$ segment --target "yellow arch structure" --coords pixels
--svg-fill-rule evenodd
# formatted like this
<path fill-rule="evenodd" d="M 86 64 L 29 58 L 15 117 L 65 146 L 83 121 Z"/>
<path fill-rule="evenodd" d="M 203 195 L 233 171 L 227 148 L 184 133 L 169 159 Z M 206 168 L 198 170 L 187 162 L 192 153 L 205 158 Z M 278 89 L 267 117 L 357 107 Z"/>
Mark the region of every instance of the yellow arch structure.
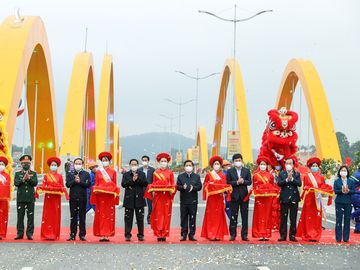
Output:
<path fill-rule="evenodd" d="M 122 168 L 122 147 L 120 146 L 119 146 L 118 150 L 119 148 L 118 157 L 118 164 L 119 172 Z"/>
<path fill-rule="evenodd" d="M 119 156 L 119 152 L 118 147 L 119 149 L 119 126 L 118 124 L 114 124 L 114 151 L 113 162 L 113 166 L 116 167 L 118 166 Z"/>
<path fill-rule="evenodd" d="M 45 162 L 48 157 L 58 155 L 58 145 L 54 87 L 50 55 L 46 31 L 43 22 L 39 16 L 24 16 L 22 21 L 17 22 L 14 16 L 9 16 L 3 22 L 0 27 L 0 93 L 1 97 L 0 104 L 4 106 L 7 112 L 5 116 L 6 129 L 9 135 L 8 140 L 11 146 L 15 127 L 18 106 L 25 83 L 26 86 L 26 94 L 29 119 L 31 141 L 33 150 L 34 166 L 34 170 L 41 171 L 42 157 Z"/>
<path fill-rule="evenodd" d="M 224 116 L 224 112 L 228 86 L 231 75 L 234 82 L 235 95 L 234 95 L 236 107 L 236 112 L 239 130 L 240 132 L 240 147 L 243 158 L 245 162 L 253 162 L 252 148 L 251 143 L 250 134 L 250 130 L 248 120 L 247 106 L 244 86 L 241 72 L 240 67 L 238 63 L 235 59 L 231 58 L 226 60 L 224 69 L 223 70 L 217 108 L 212 151 L 212 155 L 219 155 L 220 153 L 222 128 Z"/>
<path fill-rule="evenodd" d="M 196 143 L 198 147 L 199 145 L 199 156 L 200 160 L 199 165 L 202 169 L 206 168 L 209 164 L 208 149 L 207 139 L 206 135 L 206 131 L 204 127 L 200 127 L 197 134 L 197 141 Z"/>
<path fill-rule="evenodd" d="M 295 89 L 299 79 L 302 86 L 310 116 L 316 148 L 317 154 L 319 158 L 332 158 L 341 162 L 341 156 L 331 115 L 324 89 L 317 71 L 311 61 L 298 59 L 292 59 L 286 67 L 277 96 L 276 107 L 277 108 L 285 107 L 289 109 L 292 102 L 293 96 L 292 89 Z"/>
<path fill-rule="evenodd" d="M 96 128 L 97 132 L 96 137 L 96 145 L 97 153 L 104 151 L 110 151 L 114 157 L 115 156 L 114 141 L 114 92 L 113 71 L 113 67 L 112 56 L 107 53 L 104 57 L 102 66 L 100 82 L 99 93 L 99 99 L 96 118 Z"/>
<path fill-rule="evenodd" d="M 96 145 L 95 122 L 95 102 L 94 91 L 93 58 L 91 53 L 82 52 L 77 54 L 74 60 L 72 73 L 69 87 L 65 114 L 60 155 L 65 157 L 68 153 L 73 156 L 80 156 L 87 162 L 96 160 Z"/>

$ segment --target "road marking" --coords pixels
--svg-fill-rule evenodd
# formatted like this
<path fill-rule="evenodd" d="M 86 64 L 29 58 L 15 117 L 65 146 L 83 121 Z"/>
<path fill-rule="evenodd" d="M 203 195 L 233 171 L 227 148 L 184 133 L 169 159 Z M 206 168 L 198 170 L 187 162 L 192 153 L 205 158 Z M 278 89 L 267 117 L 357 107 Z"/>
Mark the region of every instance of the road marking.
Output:
<path fill-rule="evenodd" d="M 32 270 L 34 268 L 32 267 L 22 267 L 21 270 Z"/>
<path fill-rule="evenodd" d="M 258 266 L 257 269 L 260 270 L 270 270 L 270 268 L 266 266 Z"/>

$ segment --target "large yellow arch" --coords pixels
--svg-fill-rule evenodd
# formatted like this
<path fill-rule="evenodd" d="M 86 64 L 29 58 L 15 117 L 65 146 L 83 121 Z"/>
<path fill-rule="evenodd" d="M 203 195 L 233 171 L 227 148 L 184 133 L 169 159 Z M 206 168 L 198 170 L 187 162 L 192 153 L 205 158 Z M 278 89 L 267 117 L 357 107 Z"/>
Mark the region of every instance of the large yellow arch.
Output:
<path fill-rule="evenodd" d="M 289 110 L 293 97 L 292 89 L 295 89 L 299 80 L 302 85 L 311 121 L 317 154 L 319 158 L 332 158 L 338 161 L 341 161 L 341 156 L 331 115 L 324 89 L 319 76 L 314 66 L 311 61 L 298 59 L 292 59 L 286 67 L 277 96 L 276 108 L 287 107 Z"/>
<path fill-rule="evenodd" d="M 112 56 L 107 53 L 104 57 L 102 66 L 100 82 L 99 93 L 98 105 L 96 119 L 96 128 L 97 132 L 96 137 L 96 145 L 97 153 L 100 153 L 102 151 L 110 151 L 114 157 L 115 156 L 114 143 L 114 92 L 113 71 L 113 67 Z"/>
<path fill-rule="evenodd" d="M 118 165 L 119 151 L 118 153 L 119 143 L 119 126 L 118 124 L 114 124 L 114 137 L 113 135 L 114 141 L 114 148 L 113 165 L 115 169 Z"/>
<path fill-rule="evenodd" d="M 62 136 L 62 141 L 60 155 L 64 156 L 68 154 L 72 156 L 82 156 L 87 163 L 92 160 L 92 161 L 96 160 L 96 144 L 95 121 L 95 102 L 94 91 L 93 58 L 91 53 L 82 52 L 77 54 L 74 60 L 71 78 L 68 93 L 64 122 L 64 126 Z"/>
<path fill-rule="evenodd" d="M 0 27 L 0 93 L 1 97 L 0 104 L 4 106 L 7 112 L 4 119 L 6 124 L 6 129 L 9 135 L 9 145 L 11 145 L 15 126 L 18 106 L 23 88 L 25 82 L 27 91 L 26 93 L 28 110 L 31 142 L 32 143 L 34 159 L 34 170 L 41 171 L 42 157 L 45 162 L 48 157 L 58 154 L 57 124 L 56 121 L 54 87 L 49 48 L 45 28 L 41 18 L 36 16 L 25 16 L 22 21 L 16 23 L 15 16 L 9 16 L 3 22 Z M 37 104 L 37 112 L 35 117 L 35 104 Z M 35 133 L 35 121 L 36 123 L 36 136 Z"/>
<path fill-rule="evenodd" d="M 200 127 L 197 134 L 197 141 L 196 143 L 199 148 L 199 159 L 200 157 L 199 164 L 200 168 L 205 168 L 209 165 L 208 150 L 208 146 L 207 142 L 206 131 L 204 127 Z"/>
<path fill-rule="evenodd" d="M 229 82 L 230 76 L 232 76 L 234 83 L 235 95 L 234 95 L 236 107 L 236 113 L 240 135 L 240 147 L 243 158 L 245 162 L 253 162 L 252 149 L 250 135 L 250 130 L 248 120 L 247 106 L 244 86 L 239 64 L 236 60 L 231 58 L 226 60 L 225 65 L 222 76 L 221 83 L 218 100 L 214 133 L 212 151 L 212 155 L 219 155 L 220 153 L 222 128 L 224 116 L 224 112 L 228 86 Z"/>

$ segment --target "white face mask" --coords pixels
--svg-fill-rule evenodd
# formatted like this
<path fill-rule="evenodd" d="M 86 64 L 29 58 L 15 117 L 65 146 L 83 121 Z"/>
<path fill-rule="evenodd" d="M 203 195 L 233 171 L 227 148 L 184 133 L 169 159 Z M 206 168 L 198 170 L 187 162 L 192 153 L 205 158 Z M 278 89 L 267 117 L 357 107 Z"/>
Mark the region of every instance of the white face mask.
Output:
<path fill-rule="evenodd" d="M 82 165 L 76 164 L 75 163 L 74 167 L 76 171 L 80 171 L 82 169 Z"/>
<path fill-rule="evenodd" d="M 193 166 L 185 166 L 185 170 L 187 173 L 191 173 L 193 170 Z"/>
<path fill-rule="evenodd" d="M 293 167 L 292 165 L 288 164 L 286 164 L 285 167 L 287 171 L 291 171 Z"/>
<path fill-rule="evenodd" d="M 347 177 L 347 171 L 340 171 L 340 176 L 345 177 Z"/>
<path fill-rule="evenodd" d="M 164 161 L 162 162 L 160 162 L 160 167 L 164 169 L 165 168 L 167 167 L 168 163 Z"/>
<path fill-rule="evenodd" d="M 57 171 L 58 167 L 57 165 L 51 165 L 50 168 L 51 171 L 53 172 Z"/>
<path fill-rule="evenodd" d="M 148 164 L 148 162 L 147 161 L 143 161 L 142 164 L 143 166 L 147 166 Z"/>
<path fill-rule="evenodd" d="M 134 172 L 136 172 L 138 170 L 138 166 L 136 164 L 135 166 L 131 166 L 131 170 Z"/>
<path fill-rule="evenodd" d="M 220 170 L 220 165 L 216 164 L 213 166 L 214 171 L 215 170 L 216 171 Z"/>
<path fill-rule="evenodd" d="M 5 169 L 5 165 L 0 165 L 0 172 L 3 172 Z"/>
<path fill-rule="evenodd" d="M 235 167 L 239 168 L 242 167 L 243 163 L 240 161 L 236 161 L 238 162 L 234 162 Z"/>
<path fill-rule="evenodd" d="M 266 171 L 267 167 L 267 165 L 261 165 L 259 166 L 261 171 Z"/>
<path fill-rule="evenodd" d="M 108 167 L 109 165 L 109 161 L 103 161 L 102 163 L 103 167 Z"/>

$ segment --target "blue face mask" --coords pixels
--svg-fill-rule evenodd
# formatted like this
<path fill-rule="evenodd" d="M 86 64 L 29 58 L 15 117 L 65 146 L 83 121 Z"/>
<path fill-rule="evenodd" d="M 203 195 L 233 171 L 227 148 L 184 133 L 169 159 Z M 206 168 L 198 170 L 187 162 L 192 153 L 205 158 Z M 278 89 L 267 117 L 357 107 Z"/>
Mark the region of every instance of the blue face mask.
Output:
<path fill-rule="evenodd" d="M 311 171 L 314 173 L 317 173 L 319 171 L 319 167 L 311 167 Z"/>
<path fill-rule="evenodd" d="M 50 170 L 54 172 L 57 171 L 58 166 L 56 165 L 51 165 L 50 168 Z"/>
<path fill-rule="evenodd" d="M 279 171 L 281 170 L 281 166 L 275 166 L 275 168 L 278 172 Z"/>

